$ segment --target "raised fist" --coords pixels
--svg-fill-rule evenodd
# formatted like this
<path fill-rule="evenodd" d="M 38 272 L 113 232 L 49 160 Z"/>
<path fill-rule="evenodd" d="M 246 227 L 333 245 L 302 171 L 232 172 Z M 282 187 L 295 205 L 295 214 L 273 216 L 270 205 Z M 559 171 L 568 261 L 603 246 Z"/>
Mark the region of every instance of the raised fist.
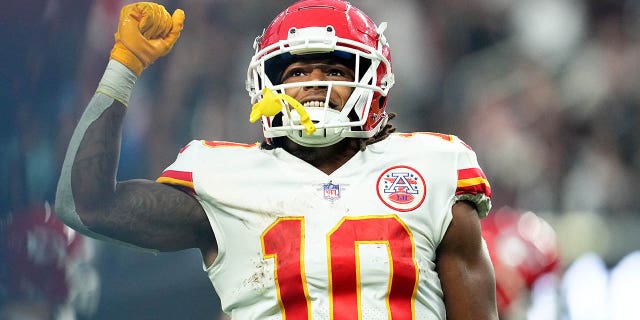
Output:
<path fill-rule="evenodd" d="M 157 59 L 167 54 L 178 39 L 183 28 L 185 16 L 183 10 L 177 8 L 171 16 L 162 5 L 151 2 L 139 2 L 124 6 L 121 11 L 118 29 L 115 35 L 115 43 L 109 58 L 119 61 L 139 76 L 143 70 Z"/>

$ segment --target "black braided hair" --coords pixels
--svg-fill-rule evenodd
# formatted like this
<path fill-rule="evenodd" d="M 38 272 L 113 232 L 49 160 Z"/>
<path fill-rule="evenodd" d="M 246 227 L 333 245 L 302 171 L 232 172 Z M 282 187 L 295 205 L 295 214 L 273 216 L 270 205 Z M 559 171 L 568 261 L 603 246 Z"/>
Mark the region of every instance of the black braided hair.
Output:
<path fill-rule="evenodd" d="M 377 134 L 370 138 L 366 139 L 360 139 L 360 150 L 363 151 L 365 150 L 367 145 L 370 145 L 376 143 L 385 139 L 391 134 L 397 130 L 389 121 L 396 117 L 398 114 L 392 112 L 388 113 L 388 117 L 387 122 L 381 130 Z"/>

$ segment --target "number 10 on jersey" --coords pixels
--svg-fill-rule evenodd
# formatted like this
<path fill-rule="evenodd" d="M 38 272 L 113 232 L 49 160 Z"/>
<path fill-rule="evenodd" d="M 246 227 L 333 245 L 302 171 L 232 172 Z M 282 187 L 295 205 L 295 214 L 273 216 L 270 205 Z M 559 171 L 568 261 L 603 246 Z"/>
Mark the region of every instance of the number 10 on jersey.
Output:
<path fill-rule="evenodd" d="M 389 319 L 414 319 L 414 301 L 417 288 L 418 269 L 415 257 L 415 249 L 412 234 L 405 224 L 395 215 L 379 216 L 345 217 L 326 235 L 327 246 L 328 280 L 331 319 L 357 320 L 362 319 L 360 273 L 359 244 L 383 244 L 386 248 L 389 260 L 389 277 L 385 301 Z M 304 217 L 280 217 L 265 230 L 261 236 L 263 259 L 274 259 L 274 278 L 279 302 L 283 318 L 287 320 L 311 319 L 311 306 L 304 267 L 304 243 L 305 231 Z"/>

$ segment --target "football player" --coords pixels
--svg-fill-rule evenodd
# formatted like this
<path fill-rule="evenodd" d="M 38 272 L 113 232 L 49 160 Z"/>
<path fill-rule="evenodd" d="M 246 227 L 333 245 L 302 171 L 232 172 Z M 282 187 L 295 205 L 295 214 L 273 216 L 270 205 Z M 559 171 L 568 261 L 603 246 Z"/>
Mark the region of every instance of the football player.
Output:
<path fill-rule="evenodd" d="M 114 46 L 106 70 L 71 139 L 57 190 L 56 211 L 74 229 L 97 238 L 160 251 L 200 248 L 206 270 L 220 298 L 224 312 L 237 319 L 496 319 L 495 281 L 492 267 L 481 236 L 480 219 L 489 213 L 491 189 L 472 149 L 455 136 L 431 133 L 395 133 L 386 109 L 388 94 L 394 83 L 389 44 L 384 34 L 386 23 L 376 25 L 366 14 L 343 0 L 302 0 L 282 11 L 254 42 L 255 52 L 248 67 L 247 88 L 253 104 L 249 120 L 261 120 L 265 139 L 261 145 L 199 140 L 189 142 L 156 181 L 139 180 L 115 181 L 122 123 L 134 84 L 144 69 L 171 50 L 182 30 L 185 14 L 177 9 L 171 16 L 161 5 L 146 2 L 127 5 L 122 10 Z"/>

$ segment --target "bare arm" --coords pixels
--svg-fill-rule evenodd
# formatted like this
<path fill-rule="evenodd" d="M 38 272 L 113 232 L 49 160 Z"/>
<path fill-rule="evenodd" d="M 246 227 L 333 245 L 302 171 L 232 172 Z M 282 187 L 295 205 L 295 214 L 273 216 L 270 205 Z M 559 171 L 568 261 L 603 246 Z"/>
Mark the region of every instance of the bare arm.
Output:
<path fill-rule="evenodd" d="M 444 294 L 444 298 L 447 314 L 447 319 L 498 319 L 495 295 L 495 278 L 492 266 L 487 253 L 482 242 L 480 222 L 476 211 L 473 205 L 464 201 L 459 201 L 453 207 L 453 219 L 438 250 L 437 268 Z"/>
<path fill-rule="evenodd" d="M 212 232 L 203 209 L 193 197 L 175 188 L 147 180 L 134 180 L 116 183 L 116 175 L 120 146 L 121 128 L 126 111 L 126 107 L 116 100 L 86 129 L 71 168 L 71 187 L 75 202 L 76 210 L 81 220 L 90 230 L 137 246 L 162 250 L 177 250 L 194 247 L 203 248 L 215 245 Z"/>
<path fill-rule="evenodd" d="M 146 180 L 134 180 L 117 183 L 116 178 L 123 122 L 131 92 L 137 79 L 145 68 L 170 51 L 180 35 L 185 19 L 184 12 L 178 8 L 171 16 L 162 5 L 150 2 L 140 2 L 127 5 L 122 8 L 114 45 L 107 68 L 95 94 L 79 121 L 69 145 L 61 173 L 56 196 L 56 212 L 65 223 L 82 233 L 103 240 L 119 240 L 139 247 L 163 250 L 178 250 L 188 248 L 200 248 L 208 261 L 215 253 L 216 246 L 213 234 L 204 211 L 195 198 L 175 188 Z"/>

